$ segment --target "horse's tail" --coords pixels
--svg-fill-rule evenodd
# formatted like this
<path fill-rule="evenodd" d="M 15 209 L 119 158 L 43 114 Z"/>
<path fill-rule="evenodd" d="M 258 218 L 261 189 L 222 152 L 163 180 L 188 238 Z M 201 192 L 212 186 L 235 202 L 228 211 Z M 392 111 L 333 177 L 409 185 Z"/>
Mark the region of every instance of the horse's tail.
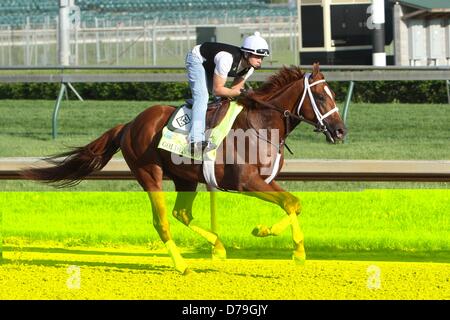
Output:
<path fill-rule="evenodd" d="M 110 160 L 120 147 L 120 140 L 124 131 L 125 125 L 121 124 L 107 131 L 97 139 L 82 147 L 77 147 L 70 151 L 52 156 L 44 160 L 54 165 L 49 167 L 26 169 L 20 174 L 27 179 L 38 180 L 60 187 L 65 187 L 77 185 L 84 178 L 93 172 L 101 170 Z"/>

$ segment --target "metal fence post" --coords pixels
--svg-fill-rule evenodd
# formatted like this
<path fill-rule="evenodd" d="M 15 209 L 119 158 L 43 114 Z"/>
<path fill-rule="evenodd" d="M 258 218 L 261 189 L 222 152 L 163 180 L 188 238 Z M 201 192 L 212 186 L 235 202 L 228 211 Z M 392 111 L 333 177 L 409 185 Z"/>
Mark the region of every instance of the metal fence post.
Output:
<path fill-rule="evenodd" d="M 345 101 L 343 113 L 343 118 L 344 124 L 346 124 L 348 112 L 349 107 L 350 103 L 353 93 L 354 85 L 354 81 L 350 81 L 349 87 Z"/>
<path fill-rule="evenodd" d="M 354 85 L 354 81 L 350 81 L 349 87 L 345 101 L 343 113 L 343 121 L 345 126 L 347 127 L 347 119 L 348 111 L 350 103 L 353 93 Z M 345 139 L 344 138 L 343 143 L 347 143 L 347 139 Z"/>
<path fill-rule="evenodd" d="M 57 118 L 60 106 L 64 93 L 65 92 L 67 91 L 65 83 L 61 83 L 61 87 L 60 90 L 55 106 L 52 118 L 52 135 L 53 139 L 56 139 L 57 135 Z"/>
<path fill-rule="evenodd" d="M 76 96 L 80 101 L 84 101 L 82 98 L 70 82 L 64 83 L 64 81 L 61 85 L 61 86 L 55 106 L 52 118 L 52 135 L 53 139 L 56 139 L 57 135 L 57 119 L 60 107 L 64 94 L 65 93 L 67 101 L 68 99 L 68 91 L 67 87 L 73 91 Z"/>

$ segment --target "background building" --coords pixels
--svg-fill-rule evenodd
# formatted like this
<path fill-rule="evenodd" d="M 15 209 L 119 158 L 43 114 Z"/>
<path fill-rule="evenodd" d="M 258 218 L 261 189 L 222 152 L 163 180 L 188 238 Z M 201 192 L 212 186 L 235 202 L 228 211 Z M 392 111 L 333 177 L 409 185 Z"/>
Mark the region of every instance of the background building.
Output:
<path fill-rule="evenodd" d="M 371 0 L 301 0 L 300 20 L 301 26 L 301 33 L 300 60 L 302 64 L 309 64 L 315 61 L 319 61 L 323 64 L 342 65 L 372 65 L 372 43 Z M 385 0 L 385 40 L 388 64 L 393 64 L 392 39 L 392 3 Z"/>
<path fill-rule="evenodd" d="M 395 64 L 400 65 L 422 66 L 433 65 L 450 65 L 450 1 L 446 0 L 403 0 L 401 1 L 395 1 L 394 10 L 394 30 L 395 52 Z"/>

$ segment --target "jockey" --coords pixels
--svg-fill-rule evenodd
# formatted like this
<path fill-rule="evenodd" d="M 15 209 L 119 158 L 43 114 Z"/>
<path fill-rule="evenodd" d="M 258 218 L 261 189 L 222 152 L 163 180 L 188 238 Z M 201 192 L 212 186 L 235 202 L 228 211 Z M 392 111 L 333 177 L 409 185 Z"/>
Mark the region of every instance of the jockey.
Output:
<path fill-rule="evenodd" d="M 259 32 L 255 32 L 254 34 L 245 38 L 241 47 L 221 43 L 207 42 L 196 46 L 186 55 L 186 66 L 189 83 L 192 93 L 193 102 L 192 113 L 192 125 L 190 130 L 189 139 L 191 153 L 197 154 L 207 149 L 212 150 L 217 146 L 213 146 L 205 138 L 205 122 L 207 106 L 210 92 L 216 96 L 229 98 L 239 96 L 244 88 L 245 82 L 255 69 L 260 69 L 263 58 L 269 56 L 269 48 L 267 42 L 261 37 Z M 228 77 L 235 77 L 230 89 L 225 86 Z"/>

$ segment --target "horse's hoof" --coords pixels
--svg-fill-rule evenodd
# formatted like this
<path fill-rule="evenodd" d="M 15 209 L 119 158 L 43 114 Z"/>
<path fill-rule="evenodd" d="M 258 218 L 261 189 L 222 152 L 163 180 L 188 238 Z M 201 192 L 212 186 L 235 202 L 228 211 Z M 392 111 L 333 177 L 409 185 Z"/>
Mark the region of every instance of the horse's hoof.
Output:
<path fill-rule="evenodd" d="M 306 259 L 306 255 L 304 253 L 300 253 L 294 252 L 292 256 L 292 258 L 296 265 L 304 266 Z"/>
<path fill-rule="evenodd" d="M 222 250 L 214 249 L 212 251 L 212 260 L 226 260 L 227 257 L 226 250 Z"/>
<path fill-rule="evenodd" d="M 195 274 L 197 273 L 189 268 L 186 268 L 183 273 L 183 276 L 187 276 L 190 275 Z"/>
<path fill-rule="evenodd" d="M 261 225 L 257 225 L 252 231 L 252 235 L 256 237 L 266 237 L 270 235 L 270 228 L 266 227 L 268 226 Z"/>

